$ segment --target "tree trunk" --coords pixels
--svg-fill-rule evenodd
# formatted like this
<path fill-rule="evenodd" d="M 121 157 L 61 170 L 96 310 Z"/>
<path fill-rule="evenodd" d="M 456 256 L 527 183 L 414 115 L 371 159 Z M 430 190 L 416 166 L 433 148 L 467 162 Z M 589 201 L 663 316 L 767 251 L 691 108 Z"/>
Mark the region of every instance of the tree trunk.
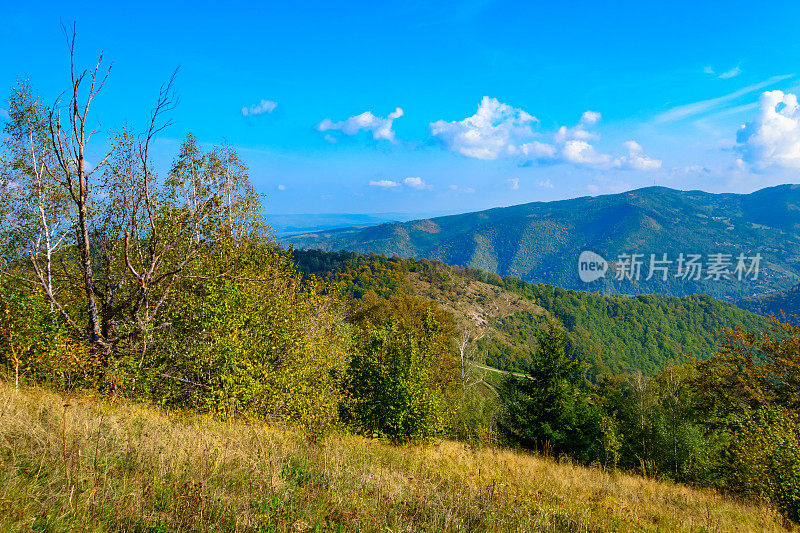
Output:
<path fill-rule="evenodd" d="M 84 277 L 84 288 L 87 300 L 88 324 L 88 333 L 92 343 L 100 346 L 106 351 L 108 347 L 102 335 L 101 326 L 101 322 L 98 310 L 94 290 L 94 280 L 88 226 L 88 222 L 86 194 L 86 178 L 81 168 L 79 174 L 80 186 L 81 186 L 79 207 L 79 219 L 81 247 L 81 259 Z"/>

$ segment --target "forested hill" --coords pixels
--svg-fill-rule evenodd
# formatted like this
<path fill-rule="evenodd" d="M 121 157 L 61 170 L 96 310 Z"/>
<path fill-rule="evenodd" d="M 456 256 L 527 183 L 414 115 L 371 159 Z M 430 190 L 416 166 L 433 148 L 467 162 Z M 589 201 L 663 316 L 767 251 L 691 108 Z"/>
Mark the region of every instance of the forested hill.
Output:
<path fill-rule="evenodd" d="M 396 295 L 417 296 L 433 300 L 454 314 L 457 322 L 471 332 L 477 352 L 486 358 L 486 363 L 501 369 L 513 369 L 530 353 L 534 338 L 548 319 L 555 318 L 565 326 L 573 353 L 589 364 L 591 378 L 609 372 L 616 373 L 640 371 L 650 375 L 670 364 L 684 361 L 687 357 L 706 358 L 716 350 L 716 329 L 740 326 L 749 332 L 766 327 L 765 318 L 707 296 L 611 296 L 565 289 L 542 284 L 531 284 L 512 277 L 504 278 L 475 269 L 454 267 L 438 262 L 344 252 L 294 251 L 295 264 L 304 273 L 339 282 L 349 297 L 362 298 L 372 291 L 381 299 Z"/>
<path fill-rule="evenodd" d="M 782 319 L 785 316 L 788 321 L 795 323 L 800 323 L 800 283 L 786 290 L 773 292 L 769 294 L 756 296 L 742 299 L 736 302 L 739 307 L 765 316 L 774 315 Z"/>
<path fill-rule="evenodd" d="M 780 185 L 745 195 L 681 191 L 660 187 L 650 187 L 618 194 L 550 202 L 538 202 L 465 214 L 399 223 L 388 223 L 370 227 L 348 228 L 295 236 L 282 241 L 298 249 L 343 250 L 439 260 L 449 264 L 475 267 L 490 272 L 568 288 L 620 294 L 644 294 L 659 293 L 679 296 L 700 293 L 732 300 L 789 288 L 800 280 L 800 185 Z M 659 274 L 646 281 L 646 271 L 639 281 L 617 280 L 610 274 L 587 285 L 578 278 L 578 255 L 585 250 L 594 251 L 612 263 L 622 254 L 641 253 L 647 259 L 652 254 L 675 261 L 679 254 L 701 253 L 707 259 L 709 254 L 762 255 L 758 279 L 718 281 L 713 280 L 687 280 L 676 278 L 674 269 L 664 282 Z"/>

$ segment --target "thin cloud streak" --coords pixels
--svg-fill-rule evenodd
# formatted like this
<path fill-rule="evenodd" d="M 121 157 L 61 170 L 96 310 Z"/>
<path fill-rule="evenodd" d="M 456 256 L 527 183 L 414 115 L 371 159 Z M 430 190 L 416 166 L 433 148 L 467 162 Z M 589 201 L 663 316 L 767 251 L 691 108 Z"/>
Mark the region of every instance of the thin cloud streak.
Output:
<path fill-rule="evenodd" d="M 794 77 L 794 74 L 774 76 L 764 81 L 750 85 L 736 91 L 720 97 L 696 102 L 675 107 L 654 117 L 654 122 L 658 124 L 677 121 L 698 115 L 720 107 L 726 103 L 784 80 Z"/>

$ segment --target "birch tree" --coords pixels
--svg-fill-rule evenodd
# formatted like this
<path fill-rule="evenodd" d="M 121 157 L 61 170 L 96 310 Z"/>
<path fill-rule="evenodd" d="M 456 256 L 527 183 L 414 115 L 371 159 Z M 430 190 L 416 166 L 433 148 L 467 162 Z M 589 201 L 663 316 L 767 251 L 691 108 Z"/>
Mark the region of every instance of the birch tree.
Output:
<path fill-rule="evenodd" d="M 46 108 L 34 97 L 28 80 L 20 80 L 12 90 L 9 99 L 9 120 L 3 129 L 6 136 L 4 140 L 5 156 L 0 183 L 2 194 L 3 215 L 0 220 L 3 236 L 7 244 L 2 269 L 8 275 L 10 265 L 22 259 L 28 260 L 32 268 L 33 282 L 41 286 L 50 300 L 51 311 L 55 306 L 58 289 L 54 281 L 54 256 L 62 247 L 70 229 L 71 206 L 53 172 L 56 167 L 55 155 L 47 137 Z"/>

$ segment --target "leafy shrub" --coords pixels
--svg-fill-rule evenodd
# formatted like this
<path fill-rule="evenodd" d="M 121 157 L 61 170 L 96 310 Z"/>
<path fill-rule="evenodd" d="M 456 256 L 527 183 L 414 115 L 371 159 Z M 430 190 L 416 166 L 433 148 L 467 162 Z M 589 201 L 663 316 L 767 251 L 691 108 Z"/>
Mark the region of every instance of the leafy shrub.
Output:
<path fill-rule="evenodd" d="M 765 499 L 777 506 L 785 516 L 796 522 L 800 519 L 800 418 L 797 414 L 780 407 L 766 407 L 755 411 L 746 413 L 740 417 L 731 448 L 732 475 L 731 484 L 736 491 Z"/>
<path fill-rule="evenodd" d="M 365 434 L 376 434 L 397 442 L 430 440 L 445 430 L 444 391 L 454 378 L 454 359 L 449 349 L 448 325 L 438 318 L 432 305 L 411 299 L 396 299 L 386 302 L 368 298 L 350 318 L 358 323 L 359 329 L 355 335 L 353 356 L 348 371 L 348 401 L 344 409 L 346 418 L 354 429 Z"/>
<path fill-rule="evenodd" d="M 292 266 L 291 258 L 283 253 L 256 246 L 252 249 L 231 250 L 232 263 L 223 266 L 237 272 L 235 277 L 211 277 L 183 287 L 172 314 L 170 327 L 154 336 L 154 346 L 141 371 L 146 393 L 158 403 L 211 410 L 224 418 L 243 416 L 300 425 L 314 437 L 321 435 L 337 421 L 348 348 L 347 326 L 342 320 L 338 298 L 326 293 L 326 287 L 312 280 L 303 282 Z"/>

